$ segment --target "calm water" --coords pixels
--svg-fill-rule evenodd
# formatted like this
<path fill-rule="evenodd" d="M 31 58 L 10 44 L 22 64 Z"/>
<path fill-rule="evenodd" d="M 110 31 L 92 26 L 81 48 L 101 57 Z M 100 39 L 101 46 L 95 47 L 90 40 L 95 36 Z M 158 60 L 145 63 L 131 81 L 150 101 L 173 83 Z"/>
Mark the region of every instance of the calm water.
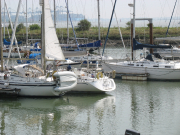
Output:
<path fill-rule="evenodd" d="M 0 134 L 18 134 L 22 135 L 29 134 L 45 134 L 52 135 L 50 134 L 71 135 L 93 135 L 97 134 L 104 135 L 123 135 L 126 129 L 134 129 L 145 135 L 180 135 L 180 129 L 179 127 L 180 123 L 180 93 L 179 82 L 152 82 L 124 81 L 116 79 L 117 90 L 106 94 L 94 95 L 64 95 L 63 98 L 10 98 L 0 99 Z"/>
<path fill-rule="evenodd" d="M 134 81 L 124 81 L 119 79 L 115 79 L 116 85 L 117 87 L 115 91 L 104 94 L 94 95 L 81 94 L 71 95 L 66 94 L 61 98 L 0 98 L 0 134 L 14 135 L 12 134 L 25 135 L 43 134 L 52 135 L 58 134 L 61 135 L 124 135 L 126 129 L 131 129 L 139 131 L 143 135 L 180 135 L 180 129 L 179 127 L 180 123 L 180 82 L 170 82 L 150 81 L 146 82 Z M 118 52 L 116 53 L 123 51 L 114 49 Z"/>

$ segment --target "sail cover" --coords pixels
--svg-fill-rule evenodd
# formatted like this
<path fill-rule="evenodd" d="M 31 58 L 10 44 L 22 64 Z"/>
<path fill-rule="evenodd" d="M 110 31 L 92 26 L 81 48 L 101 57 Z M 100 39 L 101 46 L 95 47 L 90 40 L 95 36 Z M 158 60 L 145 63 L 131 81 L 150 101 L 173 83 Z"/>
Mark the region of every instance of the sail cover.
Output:
<path fill-rule="evenodd" d="M 50 9 L 49 2 L 48 0 L 44 0 L 44 9 L 45 7 L 44 11 L 45 11 L 44 15 L 45 19 L 44 17 L 45 29 L 45 56 L 47 60 L 65 60 L 63 53 L 61 49 L 60 45 L 55 29 L 51 14 Z"/>
<path fill-rule="evenodd" d="M 133 50 L 136 50 L 146 48 L 170 48 L 173 46 L 169 45 L 156 45 L 148 44 L 144 44 L 137 42 L 133 37 Z"/>

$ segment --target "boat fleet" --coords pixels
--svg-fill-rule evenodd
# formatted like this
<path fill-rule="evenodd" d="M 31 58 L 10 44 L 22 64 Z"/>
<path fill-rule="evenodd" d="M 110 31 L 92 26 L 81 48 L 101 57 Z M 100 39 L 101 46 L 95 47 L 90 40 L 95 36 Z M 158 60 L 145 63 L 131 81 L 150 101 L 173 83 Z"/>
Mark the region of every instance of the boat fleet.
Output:
<path fill-rule="evenodd" d="M 112 91 L 116 89 L 116 85 L 114 80 L 105 75 L 98 67 L 98 64 L 94 70 L 87 68 L 82 69 L 76 65 L 82 64 L 79 62 L 74 62 L 65 58 L 59 42 L 57 36 L 54 25 L 51 15 L 49 3 L 45 0 L 42 4 L 43 17 L 42 22 L 42 38 L 41 47 L 43 48 L 39 54 L 35 53 L 28 55 L 28 60 L 24 60 L 20 59 L 19 60 L 16 65 L 10 65 L 9 62 L 10 59 L 9 54 L 7 61 L 2 61 L 5 63 L 1 65 L 0 84 L 0 93 L 7 93 L 16 94 L 20 96 L 33 96 L 48 97 L 61 96 L 68 92 L 81 92 L 102 93 Z M 13 48 L 11 43 L 10 43 L 9 49 Z M 14 29 L 13 33 L 14 35 L 15 31 Z M 31 49 L 35 48 L 29 47 Z M 19 2 L 20 5 L 21 0 Z M 14 26 L 16 27 L 16 23 Z"/>
<path fill-rule="evenodd" d="M 114 81 L 116 74 L 120 75 L 122 79 L 135 80 L 155 80 L 178 81 L 180 80 L 180 63 L 176 61 L 169 61 L 162 59 L 156 58 L 153 54 L 148 54 L 139 60 L 134 60 L 122 61 L 114 62 L 112 57 L 108 56 L 97 55 L 89 54 L 86 50 L 82 50 L 83 45 L 81 45 L 81 49 L 77 48 L 77 50 L 71 51 L 66 49 L 62 50 L 65 45 L 62 46 L 59 42 L 54 25 L 51 14 L 50 7 L 48 1 L 44 0 L 43 3 L 40 3 L 42 7 L 42 35 L 41 44 L 37 42 L 29 46 L 24 46 L 20 48 L 17 45 L 16 50 L 12 50 L 12 45 L 14 44 L 18 45 L 20 43 L 12 43 L 15 39 L 15 33 L 16 29 L 13 29 L 13 34 L 11 42 L 7 42 L 4 38 L 4 44 L 3 53 L 4 57 L 8 57 L 6 61 L 1 58 L 0 88 L 0 93 L 5 93 L 16 94 L 19 96 L 33 96 L 48 97 L 61 96 L 68 92 L 72 92 L 101 93 L 110 92 L 116 89 L 116 85 Z M 169 51 L 173 46 L 164 45 L 166 46 L 160 45 L 158 46 L 142 44 L 133 39 L 133 49 L 154 48 L 163 48 Z M 11 58 L 20 57 L 14 65 L 8 63 Z M 92 64 L 94 64 L 93 69 L 88 66 Z M 26 56 L 20 52 L 22 51 L 26 52 Z M 81 67 L 84 63 L 87 67 Z M 21 59 L 24 55 L 25 59 Z M 16 27 L 17 21 L 14 26 Z M 22 2 L 19 0 L 19 4 Z M 9 44 L 9 47 L 5 46 Z M 91 43 L 87 45 L 91 45 Z"/>

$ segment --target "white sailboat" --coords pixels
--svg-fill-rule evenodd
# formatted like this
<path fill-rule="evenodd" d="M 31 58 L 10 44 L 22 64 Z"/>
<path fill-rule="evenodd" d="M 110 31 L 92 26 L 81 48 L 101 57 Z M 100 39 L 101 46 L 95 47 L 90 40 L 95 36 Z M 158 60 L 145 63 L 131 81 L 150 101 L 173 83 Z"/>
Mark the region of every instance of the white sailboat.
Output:
<path fill-rule="evenodd" d="M 173 46 L 171 47 L 173 48 L 167 49 L 159 49 L 152 51 L 155 53 L 156 53 L 160 54 L 163 58 L 168 59 L 179 59 L 180 57 L 180 48 Z M 155 38 L 156 41 L 170 41 L 179 42 L 180 41 L 180 37 L 165 37 L 163 38 Z M 168 43 L 167 45 L 169 45 Z"/>
<path fill-rule="evenodd" d="M 0 92 L 17 92 L 21 96 L 57 96 L 61 95 L 70 90 L 77 85 L 77 79 L 76 75 L 72 72 L 68 71 L 60 72 L 54 72 L 52 77 L 49 77 L 49 76 L 45 74 L 46 70 L 42 71 L 40 68 L 26 64 L 14 66 L 12 71 L 8 70 L 3 72 L 4 73 L 0 73 Z M 49 4 L 47 0 L 43 0 L 43 19 L 43 33 L 44 47 L 45 51 L 44 56 L 45 54 L 44 60 L 64 60 L 64 56 L 60 47 L 58 43 L 59 43 L 54 27 L 53 22 L 51 16 Z M 21 3 L 21 0 L 18 2 Z M 46 67 L 46 64 L 43 66 Z"/>
<path fill-rule="evenodd" d="M 116 72 L 116 73 L 129 75 L 136 74 L 145 74 L 147 75 L 147 79 L 152 80 L 158 80 L 179 81 L 180 79 L 180 63 L 178 62 L 172 61 L 170 62 L 165 60 L 161 60 L 157 59 L 158 60 L 153 59 L 151 60 L 143 58 L 143 59 L 136 61 L 129 61 L 109 63 L 103 63 L 102 66 L 105 72 L 109 72 L 115 70 Z"/>
<path fill-rule="evenodd" d="M 142 74 L 147 75 L 147 79 L 152 80 L 166 80 L 173 81 L 171 80 L 178 81 L 180 80 L 180 64 L 179 62 L 171 61 L 166 61 L 162 59 L 155 59 L 150 55 L 146 56 L 148 57 L 139 60 L 133 61 L 115 62 L 104 62 L 102 65 L 103 68 L 105 72 L 109 72 L 115 70 L 116 72 L 116 73 L 128 75 L 137 75 Z M 135 39 L 135 0 L 134 0 L 133 9 L 134 7 L 133 20 L 133 49 L 134 51 L 134 47 L 137 46 L 142 45 L 142 44 L 137 42 Z M 172 46 L 167 46 L 167 48 L 170 48 Z M 135 57 L 135 53 L 133 53 L 134 55 Z M 143 45 L 145 46 L 147 46 L 148 45 Z M 149 45 L 152 46 L 154 45 Z M 141 48 L 143 47 L 139 47 Z"/>
<path fill-rule="evenodd" d="M 116 85 L 113 79 L 110 78 L 106 76 L 101 72 L 97 72 L 93 71 L 85 72 L 82 70 L 77 70 L 76 68 L 73 70 L 74 72 L 77 76 L 78 77 L 77 84 L 74 88 L 72 88 L 71 92 L 81 92 L 98 93 L 102 93 L 112 91 L 116 89 Z"/>

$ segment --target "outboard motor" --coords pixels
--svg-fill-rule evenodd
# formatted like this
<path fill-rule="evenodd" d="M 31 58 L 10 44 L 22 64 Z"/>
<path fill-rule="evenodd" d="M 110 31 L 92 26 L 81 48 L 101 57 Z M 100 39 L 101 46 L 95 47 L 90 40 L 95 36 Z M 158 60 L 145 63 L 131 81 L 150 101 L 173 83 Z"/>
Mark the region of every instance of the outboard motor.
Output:
<path fill-rule="evenodd" d="M 140 133 L 136 131 L 128 129 L 126 129 L 125 134 L 126 135 L 140 135 Z"/>

